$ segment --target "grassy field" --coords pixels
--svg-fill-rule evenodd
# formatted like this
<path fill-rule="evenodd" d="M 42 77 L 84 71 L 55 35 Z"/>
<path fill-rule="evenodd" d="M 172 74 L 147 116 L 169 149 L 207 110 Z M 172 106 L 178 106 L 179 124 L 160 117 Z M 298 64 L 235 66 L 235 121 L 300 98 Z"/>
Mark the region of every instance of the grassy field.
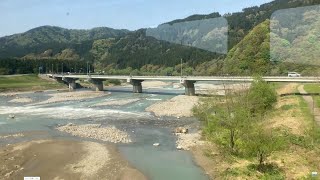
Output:
<path fill-rule="evenodd" d="M 315 123 L 311 111 L 306 102 L 302 97 L 296 96 L 288 96 L 284 97 L 278 97 L 278 100 L 274 110 L 269 115 L 267 119 L 261 122 L 266 130 L 269 130 L 283 138 L 283 149 L 272 152 L 267 162 L 271 167 L 263 173 L 255 169 L 254 166 L 257 162 L 256 158 L 252 158 L 233 155 L 212 141 L 211 146 L 205 147 L 203 150 L 205 156 L 210 159 L 213 168 L 212 177 L 219 179 L 303 179 L 320 179 L 320 177 L 312 177 L 310 172 L 320 172 L 320 127 Z M 277 94 L 297 92 L 297 88 L 300 84 L 276 84 Z M 306 91 L 320 92 L 320 87 L 316 85 L 308 85 Z"/>
<path fill-rule="evenodd" d="M 24 91 L 41 90 L 52 89 L 61 88 L 65 88 L 66 86 L 62 84 L 52 81 L 45 80 L 40 78 L 36 75 L 23 75 L 19 76 L 1 76 L 0 79 L 0 92 L 11 91 Z"/>

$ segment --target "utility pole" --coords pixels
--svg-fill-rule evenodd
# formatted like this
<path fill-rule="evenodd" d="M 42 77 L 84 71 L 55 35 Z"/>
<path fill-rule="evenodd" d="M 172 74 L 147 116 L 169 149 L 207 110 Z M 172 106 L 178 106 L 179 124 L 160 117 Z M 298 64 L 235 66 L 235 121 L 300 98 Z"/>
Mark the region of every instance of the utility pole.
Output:
<path fill-rule="evenodd" d="M 51 72 L 53 75 L 53 65 L 52 63 L 52 68 Z"/>
<path fill-rule="evenodd" d="M 62 65 L 62 76 L 64 72 L 63 71 L 63 62 Z"/>
<path fill-rule="evenodd" d="M 182 72 L 183 68 L 182 67 L 183 59 L 181 57 L 181 78 L 183 74 Z"/>
<path fill-rule="evenodd" d="M 88 66 L 89 62 L 87 60 L 87 76 L 89 74 L 89 70 Z"/>
<path fill-rule="evenodd" d="M 181 57 L 181 67 L 180 72 L 181 70 L 180 74 L 181 72 L 181 79 L 183 74 L 182 71 L 182 67 L 183 59 Z M 184 36 L 180 41 L 180 44 L 182 47 L 183 41 Z"/>

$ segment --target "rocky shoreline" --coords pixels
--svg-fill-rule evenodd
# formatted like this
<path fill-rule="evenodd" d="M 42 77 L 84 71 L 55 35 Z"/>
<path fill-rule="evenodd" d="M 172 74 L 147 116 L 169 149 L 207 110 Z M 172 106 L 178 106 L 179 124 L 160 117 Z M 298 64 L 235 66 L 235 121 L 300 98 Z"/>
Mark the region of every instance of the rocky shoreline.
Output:
<path fill-rule="evenodd" d="M 74 136 L 99 140 L 107 142 L 118 143 L 131 143 L 132 141 L 129 135 L 125 132 L 118 129 L 114 127 L 102 127 L 101 124 L 95 124 L 75 125 L 69 122 L 69 124 L 62 126 L 57 127 L 56 129 L 60 131 L 68 133 Z"/>
<path fill-rule="evenodd" d="M 200 132 L 190 133 L 176 133 L 177 139 L 176 143 L 177 149 L 182 150 L 189 150 L 194 147 L 199 146 L 204 144 L 205 142 L 201 140 L 201 132 L 199 131 Z"/>
<path fill-rule="evenodd" d="M 167 101 L 157 103 L 150 106 L 146 108 L 146 111 L 151 112 L 152 112 L 157 116 L 171 116 L 179 118 L 180 117 L 192 117 L 192 109 L 199 101 L 199 97 L 195 96 L 191 96 L 179 95 Z"/>

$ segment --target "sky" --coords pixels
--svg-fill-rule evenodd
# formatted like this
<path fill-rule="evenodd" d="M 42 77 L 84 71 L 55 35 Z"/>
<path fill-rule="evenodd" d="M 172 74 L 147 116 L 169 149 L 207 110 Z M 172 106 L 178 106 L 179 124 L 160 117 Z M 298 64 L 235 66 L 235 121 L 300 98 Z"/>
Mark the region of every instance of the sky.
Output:
<path fill-rule="evenodd" d="M 272 1 L 270 0 L 183 0 L 0 0 L 0 37 L 17 33 L 21 33 L 36 27 L 46 25 L 58 26 L 70 29 L 90 29 L 96 27 L 109 27 L 117 29 L 124 29 L 135 30 L 141 28 L 154 27 L 162 23 L 177 19 L 181 19 L 194 14 L 208 14 L 214 12 L 218 12 L 222 15 L 229 12 L 239 12 L 244 8 L 262 4 Z"/>

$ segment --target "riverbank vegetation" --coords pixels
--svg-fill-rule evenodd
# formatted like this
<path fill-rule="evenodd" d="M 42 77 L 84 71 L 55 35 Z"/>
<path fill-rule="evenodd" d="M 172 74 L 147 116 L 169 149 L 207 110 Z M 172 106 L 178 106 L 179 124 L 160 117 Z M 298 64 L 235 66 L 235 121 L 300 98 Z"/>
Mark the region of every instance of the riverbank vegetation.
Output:
<path fill-rule="evenodd" d="M 201 101 L 193 110 L 195 116 L 199 118 L 204 124 L 203 131 L 204 138 L 212 144 L 203 149 L 206 156 L 213 161 L 219 158 L 222 162 L 218 163 L 213 174 L 214 178 L 223 179 L 298 179 L 307 179 L 311 177 L 311 172 L 320 170 L 320 159 L 316 154 L 320 154 L 320 128 L 315 123 L 310 110 L 306 102 L 300 97 L 293 96 L 283 97 L 277 97 L 277 94 L 287 91 L 296 91 L 297 84 L 280 85 L 275 91 L 275 86 L 268 84 L 258 77 L 248 91 L 237 92 L 230 90 L 226 91 L 226 96 L 201 99 Z"/>
<path fill-rule="evenodd" d="M 54 89 L 61 88 L 65 88 L 66 86 L 52 80 L 47 80 L 39 78 L 37 75 L 16 75 L 12 76 L 0 76 L 0 92 L 11 91 L 24 91 L 39 90 Z"/>

